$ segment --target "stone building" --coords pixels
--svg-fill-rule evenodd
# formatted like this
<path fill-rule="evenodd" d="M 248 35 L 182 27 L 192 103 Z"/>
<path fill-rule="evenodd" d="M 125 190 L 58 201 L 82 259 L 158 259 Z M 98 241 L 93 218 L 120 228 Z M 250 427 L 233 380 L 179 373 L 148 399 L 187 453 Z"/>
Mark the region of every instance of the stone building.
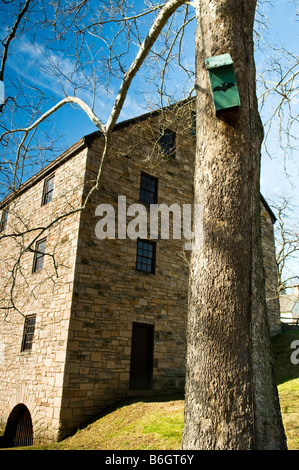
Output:
<path fill-rule="evenodd" d="M 292 288 L 292 292 L 290 293 L 288 292 L 281 295 L 279 299 L 280 303 L 280 314 L 282 323 L 288 325 L 294 326 L 299 325 L 299 286 L 297 286 Z"/>
<path fill-rule="evenodd" d="M 175 234 L 170 220 L 168 237 L 149 238 L 146 234 L 128 237 L 124 228 L 139 232 L 133 204 L 140 203 L 148 213 L 155 203 L 187 208 L 192 204 L 195 145 L 193 103 L 188 101 L 179 106 L 147 114 L 116 125 L 109 154 L 102 171 L 100 189 L 94 192 L 85 209 L 79 211 L 95 181 L 104 143 L 102 135 L 97 132 L 86 136 L 23 185 L 18 192 L 1 201 L 1 256 L 0 411 L 0 424 L 4 432 L 4 444 L 59 440 L 68 435 L 107 406 L 127 396 L 171 393 L 184 390 L 185 336 L 188 282 L 188 252 L 185 239 Z M 270 329 L 274 334 L 279 328 L 279 306 L 271 292 L 276 281 L 273 229 L 274 216 L 262 197 L 261 204 L 267 297 L 271 297 L 269 308 Z M 97 233 L 104 230 L 104 215 L 107 223 L 105 229 L 115 229 L 115 237 L 100 239 Z M 126 220 L 121 205 L 127 209 Z"/>

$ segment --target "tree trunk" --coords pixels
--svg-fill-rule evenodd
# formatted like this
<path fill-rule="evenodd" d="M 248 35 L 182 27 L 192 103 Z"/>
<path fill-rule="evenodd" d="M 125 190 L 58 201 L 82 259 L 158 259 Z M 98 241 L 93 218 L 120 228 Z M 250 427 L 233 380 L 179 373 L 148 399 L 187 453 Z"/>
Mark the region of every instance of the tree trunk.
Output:
<path fill-rule="evenodd" d="M 259 184 L 260 166 L 260 149 L 263 136 L 263 131 L 258 112 L 255 85 L 255 70 L 253 54 L 253 25 L 256 0 L 201 0 L 197 12 L 196 54 L 197 122 L 197 141 L 194 190 L 195 202 L 203 207 L 203 238 L 200 248 L 192 251 L 190 278 L 187 367 L 184 429 L 182 440 L 182 449 L 285 449 L 286 445 L 272 363 L 269 331 L 266 308 L 261 249 Z M 233 114 L 216 117 L 213 105 L 208 73 L 205 67 L 205 58 L 230 52 L 234 64 L 241 104 L 239 110 Z"/>

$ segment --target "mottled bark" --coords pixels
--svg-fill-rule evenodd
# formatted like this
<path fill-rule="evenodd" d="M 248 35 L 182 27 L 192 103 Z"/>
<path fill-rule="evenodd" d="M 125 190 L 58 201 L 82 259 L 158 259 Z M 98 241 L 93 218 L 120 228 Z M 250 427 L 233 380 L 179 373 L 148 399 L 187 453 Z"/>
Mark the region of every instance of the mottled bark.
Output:
<path fill-rule="evenodd" d="M 203 207 L 203 239 L 201 248 L 192 252 L 190 279 L 185 421 L 182 442 L 182 449 L 282 449 L 286 447 L 272 365 L 265 299 L 261 249 L 259 191 L 260 153 L 263 131 L 258 112 L 255 85 L 255 69 L 253 55 L 253 25 L 256 0 L 201 0 L 197 10 L 196 56 L 197 120 L 197 141 L 194 189 L 195 202 Z M 215 116 L 205 58 L 229 52 L 233 60 L 241 103 L 239 110 L 231 115 Z"/>

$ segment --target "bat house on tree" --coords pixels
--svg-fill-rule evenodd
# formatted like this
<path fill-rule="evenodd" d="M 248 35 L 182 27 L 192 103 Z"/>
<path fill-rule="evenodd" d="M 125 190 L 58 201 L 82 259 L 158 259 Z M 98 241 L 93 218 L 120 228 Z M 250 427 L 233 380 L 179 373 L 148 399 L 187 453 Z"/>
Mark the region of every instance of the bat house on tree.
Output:
<path fill-rule="evenodd" d="M 237 109 L 240 105 L 240 101 L 236 79 L 232 60 L 230 54 L 223 54 L 221 55 L 212 57 L 205 59 L 205 66 L 209 73 L 210 83 L 216 115 L 230 111 L 231 112 Z"/>

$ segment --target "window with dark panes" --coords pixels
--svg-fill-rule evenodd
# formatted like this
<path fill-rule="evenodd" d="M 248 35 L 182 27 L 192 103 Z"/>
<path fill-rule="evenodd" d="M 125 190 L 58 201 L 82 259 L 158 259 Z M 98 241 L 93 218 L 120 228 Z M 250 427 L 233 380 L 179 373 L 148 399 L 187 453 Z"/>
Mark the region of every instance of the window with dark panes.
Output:
<path fill-rule="evenodd" d="M 192 112 L 191 123 L 191 135 L 196 136 L 196 113 L 194 112 Z"/>
<path fill-rule="evenodd" d="M 52 200 L 54 188 L 54 177 L 55 175 L 54 174 L 45 179 L 44 184 L 42 200 L 42 206 L 48 204 Z"/>
<path fill-rule="evenodd" d="M 160 147 L 164 154 L 168 156 L 175 156 L 175 139 L 176 133 L 168 129 L 163 129 L 162 131 L 161 129 L 161 133 L 159 141 Z"/>
<path fill-rule="evenodd" d="M 155 242 L 144 240 L 137 240 L 137 253 L 136 266 L 136 270 L 148 273 L 155 274 L 155 262 L 156 250 L 156 246 Z"/>
<path fill-rule="evenodd" d="M 36 315 L 27 315 L 25 319 L 24 330 L 21 351 L 28 351 L 32 349 L 33 340 L 35 327 L 36 317 Z"/>
<path fill-rule="evenodd" d="M 43 267 L 44 257 L 46 246 L 46 237 L 45 239 L 38 241 L 36 244 L 34 256 L 33 265 L 33 272 L 35 272 L 40 271 Z"/>
<path fill-rule="evenodd" d="M 146 174 L 142 173 L 141 172 L 140 191 L 140 201 L 150 204 L 156 204 L 157 202 L 157 194 L 158 182 L 157 178 L 155 178 Z"/>
<path fill-rule="evenodd" d="M 6 227 L 7 223 L 8 215 L 8 210 L 7 208 L 3 210 L 1 217 L 0 228 L 0 232 L 4 231 Z"/>

